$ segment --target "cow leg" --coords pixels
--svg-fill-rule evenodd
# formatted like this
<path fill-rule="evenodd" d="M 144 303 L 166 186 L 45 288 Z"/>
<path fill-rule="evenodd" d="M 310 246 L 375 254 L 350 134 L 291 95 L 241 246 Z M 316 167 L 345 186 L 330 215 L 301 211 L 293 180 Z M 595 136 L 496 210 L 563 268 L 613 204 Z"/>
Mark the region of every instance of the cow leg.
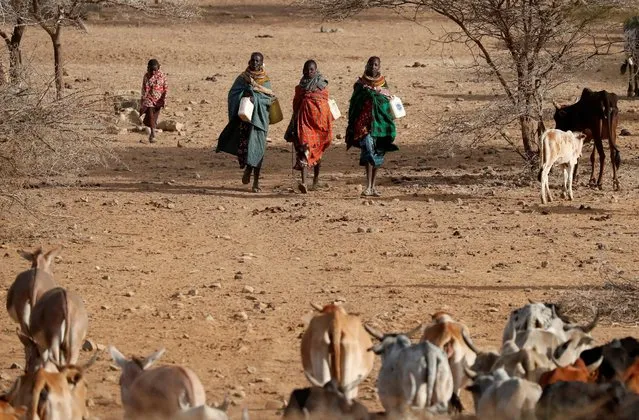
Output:
<path fill-rule="evenodd" d="M 594 176 L 595 168 L 595 158 L 596 148 L 593 144 L 593 148 L 590 156 L 591 168 L 591 174 L 589 182 L 589 187 L 594 187 L 596 183 L 595 174 Z"/>
<path fill-rule="evenodd" d="M 573 194 L 572 188 L 573 180 L 573 167 L 572 165 L 568 165 L 568 172 L 567 170 L 568 176 L 568 196 L 571 201 L 574 199 Z"/>
<path fill-rule="evenodd" d="M 541 196 L 542 204 L 546 204 L 548 201 L 552 202 L 552 197 L 549 189 L 548 182 L 548 178 L 550 167 L 545 165 L 542 169 L 541 180 Z"/>
<path fill-rule="evenodd" d="M 562 192 L 561 193 L 561 198 L 565 198 L 568 197 L 568 180 L 570 179 L 570 175 L 571 174 L 567 173 L 572 171 L 572 166 L 571 168 L 568 164 L 564 164 L 560 166 L 562 166 L 564 174 L 564 188 Z"/>
<path fill-rule="evenodd" d="M 573 174 L 573 179 L 575 183 L 578 183 L 579 178 L 578 167 L 578 162 L 574 165 Z"/>
<path fill-rule="evenodd" d="M 598 189 L 602 189 L 602 182 L 603 174 L 605 166 L 605 158 L 606 158 L 604 149 L 602 139 L 597 139 L 599 140 L 595 140 L 595 146 L 599 155 L 600 168 L 599 169 L 599 174 L 596 185 Z"/>
<path fill-rule="evenodd" d="M 639 96 L 639 64 L 635 63 L 634 67 L 633 71 L 634 69 L 633 75 L 634 73 L 634 90 L 635 96 Z"/>

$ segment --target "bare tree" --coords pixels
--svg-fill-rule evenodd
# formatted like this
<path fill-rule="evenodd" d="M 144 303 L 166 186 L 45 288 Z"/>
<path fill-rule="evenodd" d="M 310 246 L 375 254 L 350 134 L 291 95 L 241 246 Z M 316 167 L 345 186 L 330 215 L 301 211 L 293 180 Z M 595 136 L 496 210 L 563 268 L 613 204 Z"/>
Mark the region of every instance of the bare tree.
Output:
<path fill-rule="evenodd" d="M 107 4 L 113 6 L 119 6 L 131 8 L 145 14 L 162 16 L 180 19 L 187 19 L 193 17 L 197 14 L 196 10 L 184 0 L 176 0 L 163 3 L 153 6 L 143 0 L 25 0 L 30 2 L 30 12 L 32 17 L 47 33 L 51 39 L 53 48 L 54 58 L 55 84 L 57 98 L 61 99 L 64 89 L 63 76 L 63 67 L 62 32 L 65 27 L 74 27 L 86 30 L 83 19 L 87 6 Z"/>
<path fill-rule="evenodd" d="M 475 69 L 480 72 L 487 71 L 501 87 L 505 94 L 507 106 L 499 105 L 499 118 L 503 123 L 518 122 L 523 144 L 523 156 L 527 159 L 533 158 L 537 151 L 537 140 L 543 128 L 543 94 L 558 84 L 557 75 L 581 66 L 594 55 L 609 52 L 611 43 L 594 35 L 596 30 L 609 11 L 624 6 L 629 6 L 632 0 L 299 0 L 304 4 L 319 11 L 326 18 L 343 19 L 369 8 L 388 8 L 416 20 L 425 12 L 434 12 L 446 18 L 455 24 L 457 29 L 446 33 L 440 41 L 464 43 L 474 59 Z"/>
<path fill-rule="evenodd" d="M 15 84 L 19 82 L 22 63 L 22 57 L 20 45 L 27 26 L 28 8 L 27 0 L 0 0 L 0 23 L 9 23 L 12 28 L 10 32 L 0 29 L 0 36 L 4 40 L 9 52 L 9 76 L 11 83 Z"/>

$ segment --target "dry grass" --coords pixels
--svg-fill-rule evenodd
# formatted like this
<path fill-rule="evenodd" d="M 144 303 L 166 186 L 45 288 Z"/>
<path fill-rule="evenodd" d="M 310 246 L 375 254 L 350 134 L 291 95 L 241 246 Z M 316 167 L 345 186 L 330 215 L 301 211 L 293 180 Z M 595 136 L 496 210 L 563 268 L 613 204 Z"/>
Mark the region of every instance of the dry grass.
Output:
<path fill-rule="evenodd" d="M 563 311 L 570 317 L 585 318 L 592 317 L 593 310 L 598 309 L 601 317 L 612 322 L 632 324 L 639 322 L 639 313 L 636 308 L 639 303 L 639 280 L 624 277 L 622 272 L 608 266 L 600 268 L 604 282 L 602 289 L 592 289 L 580 292 L 573 292 L 563 295 L 560 303 Z"/>

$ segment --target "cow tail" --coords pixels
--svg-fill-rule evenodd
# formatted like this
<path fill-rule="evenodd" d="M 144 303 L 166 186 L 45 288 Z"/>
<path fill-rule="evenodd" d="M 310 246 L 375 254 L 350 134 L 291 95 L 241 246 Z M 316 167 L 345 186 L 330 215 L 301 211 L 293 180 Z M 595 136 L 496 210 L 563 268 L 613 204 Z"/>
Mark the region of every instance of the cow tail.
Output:
<path fill-rule="evenodd" d="M 613 137 L 616 137 L 616 133 L 613 133 L 613 125 L 612 120 L 615 115 L 617 111 L 616 109 L 610 106 L 610 102 L 606 99 L 606 112 L 608 131 L 608 135 L 611 141 L 610 143 L 614 146 L 614 151 L 611 150 L 611 153 L 614 153 L 614 161 L 615 169 L 619 169 L 621 160 L 620 152 L 616 144 L 616 139 L 613 139 Z"/>
<path fill-rule="evenodd" d="M 341 341 L 342 336 L 341 325 L 341 314 L 335 312 L 331 320 L 330 327 L 329 325 L 330 352 L 333 356 L 331 367 L 331 379 L 336 383 L 338 387 L 342 386 L 343 375 L 342 368 Z"/>

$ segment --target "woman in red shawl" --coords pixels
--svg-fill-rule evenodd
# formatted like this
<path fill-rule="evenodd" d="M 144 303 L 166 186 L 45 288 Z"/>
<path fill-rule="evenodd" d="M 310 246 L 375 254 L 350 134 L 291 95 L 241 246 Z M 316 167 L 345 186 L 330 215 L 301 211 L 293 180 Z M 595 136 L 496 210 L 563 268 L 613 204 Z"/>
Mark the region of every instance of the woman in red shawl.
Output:
<path fill-rule="evenodd" d="M 145 126 L 150 127 L 149 143 L 155 143 L 155 131 L 160 111 L 165 105 L 166 96 L 168 87 L 165 75 L 160 70 L 160 63 L 155 59 L 150 59 L 147 66 L 147 71 L 143 79 L 141 95 L 140 115 L 145 114 L 143 122 Z"/>
<path fill-rule="evenodd" d="M 317 63 L 313 60 L 307 60 L 304 65 L 302 77 L 299 84 L 295 89 L 295 94 L 293 102 L 293 115 L 285 136 L 286 141 L 293 142 L 296 152 L 296 162 L 293 168 L 301 171 L 301 182 L 298 187 L 302 193 L 307 193 L 306 178 L 306 168 L 314 167 L 314 176 L 311 190 L 317 189 L 322 155 L 329 146 L 332 139 L 332 124 L 333 118 L 328 104 L 329 94 L 327 87 L 328 82 L 317 69 Z"/>

